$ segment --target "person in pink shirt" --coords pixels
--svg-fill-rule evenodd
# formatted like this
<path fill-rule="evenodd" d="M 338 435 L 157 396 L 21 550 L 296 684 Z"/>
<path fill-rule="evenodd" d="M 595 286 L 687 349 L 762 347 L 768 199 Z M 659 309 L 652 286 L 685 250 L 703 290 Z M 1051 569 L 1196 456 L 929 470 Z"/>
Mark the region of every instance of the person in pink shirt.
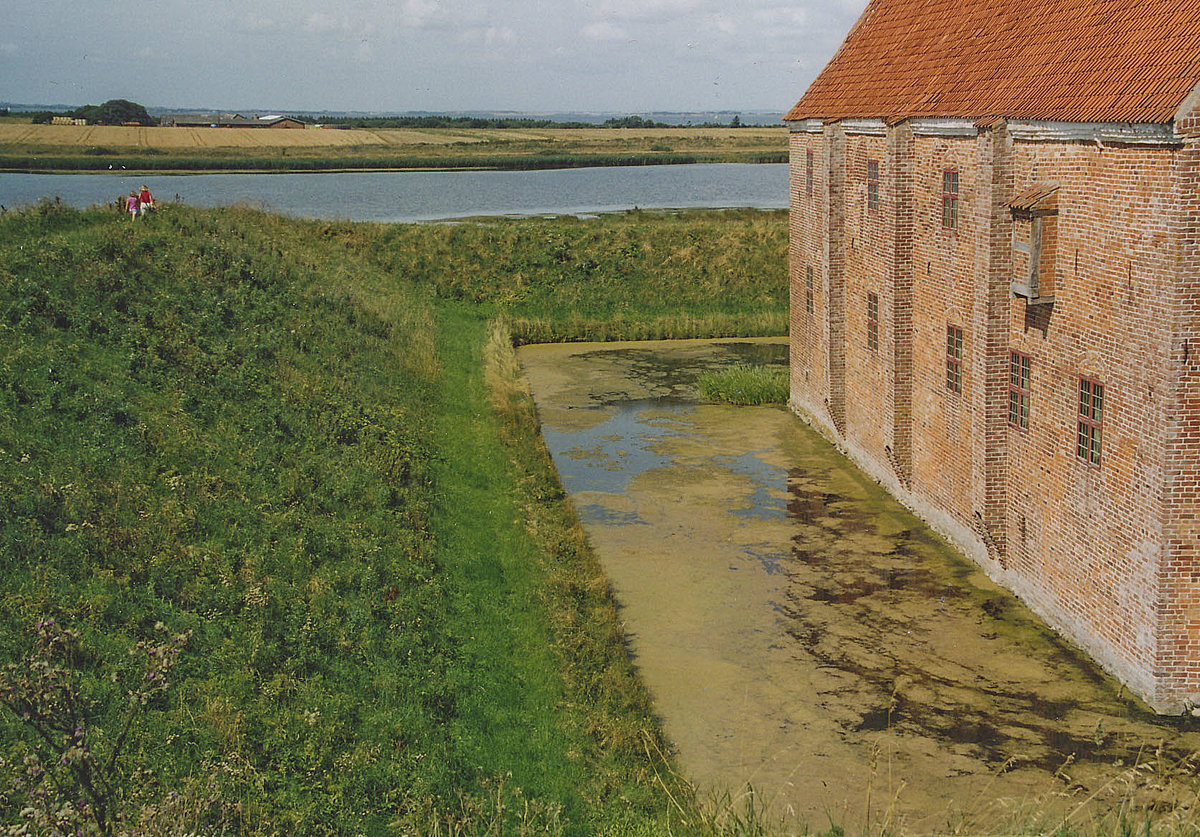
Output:
<path fill-rule="evenodd" d="M 130 215 L 132 220 L 137 220 L 140 210 L 140 200 L 137 191 L 131 191 L 126 199 L 126 208 Z"/>

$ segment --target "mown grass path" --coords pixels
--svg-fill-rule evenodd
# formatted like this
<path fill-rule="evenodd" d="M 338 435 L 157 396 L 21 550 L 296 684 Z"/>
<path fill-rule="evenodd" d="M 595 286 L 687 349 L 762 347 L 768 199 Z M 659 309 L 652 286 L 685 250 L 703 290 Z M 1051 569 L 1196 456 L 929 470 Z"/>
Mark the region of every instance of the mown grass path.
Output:
<path fill-rule="evenodd" d="M 516 501 L 516 477 L 484 384 L 482 359 L 486 323 L 462 305 L 442 305 L 438 312 L 438 355 L 441 374 L 434 422 L 436 505 L 433 526 L 450 593 L 449 633 L 463 650 L 465 679 L 458 693 L 454 740 L 460 758 L 483 778 L 497 778 L 516 768 L 511 781 L 538 797 L 562 800 L 569 813 L 579 815 L 580 803 L 576 790 L 583 785 L 582 747 L 570 718 L 560 717 L 563 696 L 544 602 L 537 597 L 542 586 L 535 545 L 526 533 Z"/>

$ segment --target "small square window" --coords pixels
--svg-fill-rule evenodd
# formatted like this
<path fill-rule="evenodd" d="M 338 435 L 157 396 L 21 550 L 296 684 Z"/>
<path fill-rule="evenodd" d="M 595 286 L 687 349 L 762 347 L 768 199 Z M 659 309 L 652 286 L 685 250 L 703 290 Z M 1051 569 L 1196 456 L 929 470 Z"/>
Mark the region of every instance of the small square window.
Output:
<path fill-rule="evenodd" d="M 813 193 L 814 175 L 814 153 L 810 150 L 806 152 L 806 168 L 805 183 L 806 195 L 810 197 Z"/>
<path fill-rule="evenodd" d="M 867 163 L 867 205 L 869 210 L 879 210 L 879 162 L 875 160 L 869 160 Z"/>
<path fill-rule="evenodd" d="M 879 306 L 877 293 L 867 293 L 867 346 L 869 350 L 873 352 L 878 350 L 879 342 Z"/>
<path fill-rule="evenodd" d="M 814 300 L 814 272 L 812 266 L 806 267 L 806 310 L 809 315 L 813 314 L 815 309 Z"/>
<path fill-rule="evenodd" d="M 1080 377 L 1077 425 L 1077 456 L 1084 461 L 1097 466 L 1101 465 L 1101 444 L 1104 398 L 1104 387 L 1101 383 Z"/>
<path fill-rule="evenodd" d="M 946 388 L 953 392 L 961 394 L 963 379 L 963 354 L 964 350 L 963 337 L 963 330 L 959 327 L 948 325 L 947 330 L 946 353 Z"/>
<path fill-rule="evenodd" d="M 1030 401 L 1031 357 L 1015 351 L 1010 353 L 1009 412 L 1009 425 L 1026 430 L 1029 426 Z"/>
<path fill-rule="evenodd" d="M 958 225 L 959 177 L 958 171 L 954 169 L 943 170 L 942 222 L 943 228 L 956 229 Z"/>

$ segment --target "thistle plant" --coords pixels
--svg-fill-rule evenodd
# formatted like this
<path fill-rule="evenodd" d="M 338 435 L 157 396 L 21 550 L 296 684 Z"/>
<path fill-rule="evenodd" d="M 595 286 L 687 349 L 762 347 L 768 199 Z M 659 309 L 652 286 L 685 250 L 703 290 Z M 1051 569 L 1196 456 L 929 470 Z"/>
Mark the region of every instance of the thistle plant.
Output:
<path fill-rule="evenodd" d="M 153 784 L 152 778 L 127 768 L 121 758 L 136 723 L 154 698 L 169 689 L 168 674 L 188 640 L 188 634 L 171 634 L 161 622 L 155 625 L 156 638 L 138 642 L 129 652 L 135 661 L 136 680 L 125 690 L 122 716 L 115 736 L 106 735 L 96 724 L 100 708 L 85 697 L 78 674 L 84 654 L 77 631 L 64 628 L 51 618 L 36 623 L 34 647 L 21 663 L 9 664 L 0 674 L 0 701 L 30 733 L 26 750 L 19 760 L 0 759 L 0 768 L 8 779 L 5 802 L 9 811 L 19 811 L 19 821 L 1 828 L 0 834 L 105 835 L 136 832 L 125 827 L 128 821 L 144 821 L 146 811 L 128 803 L 137 791 Z"/>

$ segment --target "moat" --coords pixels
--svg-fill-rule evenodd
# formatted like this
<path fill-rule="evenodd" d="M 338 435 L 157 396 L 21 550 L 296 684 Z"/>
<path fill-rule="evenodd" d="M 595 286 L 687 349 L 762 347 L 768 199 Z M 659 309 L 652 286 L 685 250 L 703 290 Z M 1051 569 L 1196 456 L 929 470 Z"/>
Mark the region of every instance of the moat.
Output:
<path fill-rule="evenodd" d="M 1195 816 L 1196 777 L 1200 735 L 1191 721 L 1157 718 L 850 464 L 831 445 L 782 407 L 735 407 L 700 403 L 694 387 L 700 371 L 734 363 L 787 364 L 783 339 L 526 346 L 519 353 L 558 471 L 619 598 L 632 653 L 652 693 L 682 770 L 704 790 L 742 792 L 750 785 L 775 815 L 818 830 L 833 822 L 852 830 L 1001 832 L 1008 826 L 1080 824 L 1091 816 L 1111 816 L 1122 804 L 1149 805 L 1169 816 Z"/>

